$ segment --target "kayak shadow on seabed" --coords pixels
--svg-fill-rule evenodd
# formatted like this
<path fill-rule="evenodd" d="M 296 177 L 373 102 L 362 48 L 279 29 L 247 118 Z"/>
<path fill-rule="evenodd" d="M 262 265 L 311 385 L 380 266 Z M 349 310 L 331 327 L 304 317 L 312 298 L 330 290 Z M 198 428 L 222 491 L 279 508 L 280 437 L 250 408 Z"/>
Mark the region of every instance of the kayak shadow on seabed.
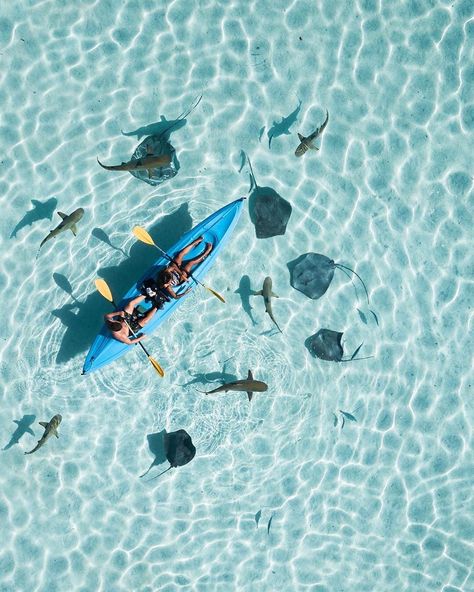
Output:
<path fill-rule="evenodd" d="M 67 327 L 56 358 L 57 363 L 67 362 L 80 353 L 87 351 L 103 323 L 103 315 L 112 310 L 111 305 L 96 291 L 92 291 L 83 302 L 76 300 L 50 312 Z M 97 276 L 106 280 L 118 301 L 134 282 L 152 265 L 159 255 L 155 249 L 138 241 L 131 247 L 129 257 L 116 266 L 108 267 L 98 270 Z M 156 242 L 166 251 L 186 232 L 192 228 L 193 221 L 189 213 L 188 204 L 182 204 L 179 208 L 170 214 L 161 218 L 159 222 L 152 227 L 148 229 L 151 235 L 156 238 Z"/>

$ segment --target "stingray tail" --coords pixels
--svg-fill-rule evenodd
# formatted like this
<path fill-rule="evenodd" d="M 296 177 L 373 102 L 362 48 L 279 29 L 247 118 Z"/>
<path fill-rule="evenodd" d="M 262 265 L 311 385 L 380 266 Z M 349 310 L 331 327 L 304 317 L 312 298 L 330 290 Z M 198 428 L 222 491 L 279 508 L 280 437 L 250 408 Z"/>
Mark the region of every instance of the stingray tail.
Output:
<path fill-rule="evenodd" d="M 345 269 L 351 272 L 359 279 L 363 286 L 364 290 L 365 291 L 368 304 L 369 304 L 369 297 L 367 289 L 365 284 L 361 277 L 353 270 L 350 268 L 341 264 L 336 263 L 335 266 L 342 270 Z"/>
<path fill-rule="evenodd" d="M 201 100 L 203 95 L 200 95 L 191 106 L 188 110 L 179 115 L 178 117 L 173 124 L 172 124 L 162 132 L 160 133 L 160 137 L 164 136 L 164 135 L 174 127 L 176 126 L 179 121 L 181 121 L 187 117 L 199 104 Z"/>
<path fill-rule="evenodd" d="M 148 482 L 155 479 L 159 477 L 174 467 L 171 464 L 169 468 L 163 471 L 156 476 L 148 480 Z"/>
<path fill-rule="evenodd" d="M 251 173 L 250 177 L 251 179 L 251 183 L 250 192 L 254 186 L 256 188 L 258 187 L 256 181 L 252 166 L 250 160 L 248 156 L 247 155 L 247 159 Z"/>
<path fill-rule="evenodd" d="M 152 462 L 152 463 L 146 472 L 139 476 L 139 478 L 141 478 L 148 474 L 151 469 L 154 465 L 154 462 Z"/>

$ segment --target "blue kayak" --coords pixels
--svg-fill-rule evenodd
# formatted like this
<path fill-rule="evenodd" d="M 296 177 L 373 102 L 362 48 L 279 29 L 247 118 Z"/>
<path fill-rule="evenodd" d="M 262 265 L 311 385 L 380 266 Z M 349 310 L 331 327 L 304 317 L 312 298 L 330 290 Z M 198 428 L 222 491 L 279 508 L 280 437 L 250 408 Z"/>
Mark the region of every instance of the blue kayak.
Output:
<path fill-rule="evenodd" d="M 188 253 L 184 260 L 190 259 L 202 252 L 205 242 L 211 243 L 214 247 L 204 261 L 194 267 L 191 274 L 200 282 L 214 262 L 221 249 L 230 237 L 241 213 L 244 197 L 221 208 L 182 236 L 179 241 L 168 250 L 168 255 L 172 258 L 176 256 L 179 251 L 199 237 L 203 237 L 203 242 Z M 113 338 L 110 332 L 104 324 L 100 332 L 95 339 L 87 355 L 83 368 L 83 374 L 87 374 L 101 368 L 117 359 L 132 349 L 135 345 L 127 345 Z M 127 292 L 118 304 L 118 309 L 122 308 L 132 299 L 140 295 L 139 289 L 145 279 L 155 277 L 158 271 L 169 264 L 168 259 L 161 254 L 153 265 Z M 142 329 L 141 333 L 148 335 L 157 329 L 179 306 L 191 292 L 180 299 L 173 299 L 165 304 Z M 188 288 L 194 288 L 198 284 L 191 278 L 179 286 L 179 292 L 183 292 Z M 140 306 L 146 308 L 152 305 L 144 301 Z"/>

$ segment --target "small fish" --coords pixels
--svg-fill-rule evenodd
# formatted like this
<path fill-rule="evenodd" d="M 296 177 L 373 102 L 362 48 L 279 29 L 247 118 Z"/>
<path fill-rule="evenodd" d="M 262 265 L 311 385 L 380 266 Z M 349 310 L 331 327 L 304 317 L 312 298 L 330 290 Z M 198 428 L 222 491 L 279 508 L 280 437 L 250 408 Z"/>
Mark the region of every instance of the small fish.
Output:
<path fill-rule="evenodd" d="M 38 442 L 36 446 L 30 451 L 23 453 L 26 454 L 32 454 L 44 445 L 51 435 L 55 435 L 58 439 L 59 437 L 57 430 L 62 420 L 62 416 L 60 414 L 56 414 L 49 422 L 39 422 L 39 424 L 45 428 L 44 434 Z"/>
<path fill-rule="evenodd" d="M 357 309 L 358 312 L 361 319 L 364 324 L 367 324 L 367 319 L 364 313 L 359 309 Z"/>
<path fill-rule="evenodd" d="M 263 510 L 259 510 L 255 515 L 256 528 L 258 529 L 258 525 L 261 517 L 262 511 Z"/>
<path fill-rule="evenodd" d="M 340 410 L 339 410 L 340 412 L 343 416 L 351 421 L 357 422 L 357 419 L 351 414 L 347 412 Z"/>
<path fill-rule="evenodd" d="M 327 110 L 327 115 L 326 119 L 323 124 L 312 133 L 309 136 L 305 137 L 302 134 L 298 133 L 298 135 L 300 142 L 295 152 L 296 157 L 300 157 L 306 153 L 310 149 L 319 150 L 314 144 L 314 142 L 323 132 L 328 122 L 329 115 Z"/>
<path fill-rule="evenodd" d="M 271 278 L 267 276 L 264 281 L 262 290 L 258 291 L 253 295 L 260 295 L 264 297 L 265 310 L 269 315 L 269 316 L 280 332 L 282 334 L 282 330 L 280 328 L 273 315 L 271 302 L 271 298 L 274 297 L 278 298 L 278 295 L 272 292 L 272 282 Z"/>
<path fill-rule="evenodd" d="M 259 141 L 260 143 L 265 130 L 265 126 L 263 126 L 259 131 Z"/>
<path fill-rule="evenodd" d="M 362 342 L 353 353 L 350 359 L 351 360 L 353 360 L 360 350 L 363 345 L 363 342 Z"/>
<path fill-rule="evenodd" d="M 240 173 L 245 164 L 247 158 L 245 153 L 242 149 L 240 152 L 240 154 L 241 162 L 240 167 L 238 171 Z"/>
<path fill-rule="evenodd" d="M 338 423 L 338 418 L 336 414 L 334 412 L 333 414 L 334 418 L 333 423 L 334 427 L 336 427 Z"/>
<path fill-rule="evenodd" d="M 376 314 L 371 310 L 370 311 L 374 317 L 374 318 L 376 322 L 377 326 L 379 326 L 379 322 Z"/>
<path fill-rule="evenodd" d="M 79 208 L 72 212 L 71 214 L 67 215 L 62 212 L 58 211 L 58 215 L 62 218 L 62 222 L 46 236 L 43 240 L 40 245 L 40 249 L 46 242 L 54 238 L 61 233 L 69 229 L 76 237 L 77 233 L 77 228 L 76 224 L 83 217 L 84 213 L 84 208 Z"/>
<path fill-rule="evenodd" d="M 223 385 L 211 391 L 205 392 L 203 394 L 212 394 L 229 391 L 240 392 L 247 392 L 248 400 L 251 402 L 254 392 L 264 392 L 268 390 L 268 385 L 261 381 L 254 380 L 251 370 L 249 370 L 247 379 L 239 380 L 223 384 Z"/>
<path fill-rule="evenodd" d="M 269 520 L 267 526 L 267 534 L 269 534 L 274 514 L 273 513 Z"/>

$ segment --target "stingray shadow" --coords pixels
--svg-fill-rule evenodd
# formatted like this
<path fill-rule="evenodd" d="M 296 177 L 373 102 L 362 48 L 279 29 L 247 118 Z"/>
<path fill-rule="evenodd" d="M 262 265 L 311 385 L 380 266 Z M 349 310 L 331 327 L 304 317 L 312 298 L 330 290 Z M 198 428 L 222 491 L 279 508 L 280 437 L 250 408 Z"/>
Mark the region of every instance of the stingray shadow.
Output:
<path fill-rule="evenodd" d="M 66 328 L 56 359 L 57 363 L 66 362 L 82 352 L 87 351 L 103 323 L 103 315 L 111 310 L 111 305 L 95 290 L 88 295 L 84 301 L 65 305 L 61 308 L 51 311 L 52 315 L 60 319 Z M 105 279 L 117 301 L 129 288 L 158 258 L 158 250 L 138 241 L 131 247 L 129 258 L 124 260 L 117 265 L 98 270 L 97 275 Z M 182 204 L 178 209 L 163 218 L 148 230 L 163 250 L 169 249 L 183 234 L 192 228 L 192 221 L 187 204 Z"/>
<path fill-rule="evenodd" d="M 299 112 L 301 108 L 301 101 L 299 101 L 299 104 L 296 109 L 287 116 L 283 116 L 279 123 L 274 120 L 272 127 L 268 130 L 267 135 L 269 139 L 269 147 L 270 149 L 273 138 L 278 137 L 282 135 L 289 135 L 290 133 L 289 128 L 294 124 L 297 119 Z"/>
<path fill-rule="evenodd" d="M 117 251 L 122 253 L 125 257 L 129 257 L 125 251 L 123 249 L 112 244 L 108 235 L 101 229 L 97 227 L 92 230 L 92 236 L 97 239 L 109 246 L 113 249 Z"/>
<path fill-rule="evenodd" d="M 19 420 L 13 420 L 17 425 L 17 427 L 13 433 L 7 445 L 3 449 L 4 451 L 19 443 L 19 441 L 26 432 L 34 436 L 34 432 L 30 427 L 34 422 L 37 416 L 33 415 L 25 415 Z"/>
<path fill-rule="evenodd" d="M 161 464 L 167 460 L 166 454 L 165 443 L 166 430 L 164 428 L 161 432 L 153 433 L 147 435 L 148 444 L 151 454 L 155 457 L 146 472 L 139 476 L 141 477 L 145 476 L 153 467 Z"/>
<path fill-rule="evenodd" d="M 250 279 L 248 275 L 243 275 L 239 283 L 239 288 L 234 292 L 240 295 L 243 310 L 250 318 L 254 326 L 257 324 L 252 315 L 253 308 L 250 303 L 250 296 L 255 294 L 251 288 L 251 284 Z"/>
<path fill-rule="evenodd" d="M 133 131 L 127 132 L 121 131 L 122 135 L 127 136 L 137 136 L 138 140 L 145 136 L 157 136 L 164 140 L 168 141 L 172 132 L 176 131 L 186 125 L 187 120 L 183 119 L 167 120 L 162 114 L 160 117 L 160 121 L 143 126 Z"/>
<path fill-rule="evenodd" d="M 35 222 L 45 219 L 51 220 L 58 203 L 56 198 L 50 198 L 45 202 L 41 202 L 35 199 L 31 200 L 34 209 L 27 211 L 21 220 L 17 224 L 10 235 L 10 239 L 15 238 L 18 232 L 26 226 L 30 226 Z"/>

